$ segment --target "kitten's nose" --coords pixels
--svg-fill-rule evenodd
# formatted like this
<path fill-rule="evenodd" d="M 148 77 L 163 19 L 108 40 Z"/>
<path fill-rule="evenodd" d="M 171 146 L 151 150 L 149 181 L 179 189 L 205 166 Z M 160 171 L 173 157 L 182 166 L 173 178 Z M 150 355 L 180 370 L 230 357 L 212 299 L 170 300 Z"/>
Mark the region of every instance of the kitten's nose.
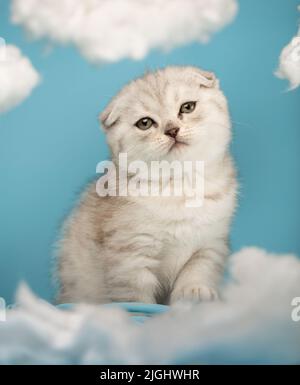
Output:
<path fill-rule="evenodd" d="M 173 138 L 177 138 L 176 137 L 179 131 L 179 128 L 177 127 L 171 127 L 173 128 L 169 128 L 165 131 L 165 135 L 169 136 Z"/>

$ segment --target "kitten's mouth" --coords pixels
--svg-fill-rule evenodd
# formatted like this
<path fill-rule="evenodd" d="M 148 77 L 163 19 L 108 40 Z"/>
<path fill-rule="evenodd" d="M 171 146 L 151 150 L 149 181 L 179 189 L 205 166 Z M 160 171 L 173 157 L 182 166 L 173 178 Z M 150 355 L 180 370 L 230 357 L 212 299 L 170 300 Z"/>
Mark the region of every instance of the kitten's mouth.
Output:
<path fill-rule="evenodd" d="M 187 143 L 182 141 L 180 141 L 176 139 L 175 139 L 171 145 L 168 151 L 169 152 L 174 149 L 182 148 L 183 147 L 187 146 Z"/>

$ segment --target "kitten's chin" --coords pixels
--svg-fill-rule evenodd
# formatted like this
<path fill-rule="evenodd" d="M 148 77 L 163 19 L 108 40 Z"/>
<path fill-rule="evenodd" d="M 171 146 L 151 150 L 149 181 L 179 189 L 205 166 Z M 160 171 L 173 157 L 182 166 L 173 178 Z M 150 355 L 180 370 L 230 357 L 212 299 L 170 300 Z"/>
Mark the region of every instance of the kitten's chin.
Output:
<path fill-rule="evenodd" d="M 185 160 L 190 158 L 190 155 L 193 150 L 190 144 L 185 143 L 181 142 L 176 142 L 169 147 L 164 154 L 161 155 L 161 159 L 164 160 L 170 161 L 177 160 Z"/>
<path fill-rule="evenodd" d="M 178 150 L 176 151 L 181 151 L 189 145 L 186 142 L 177 140 L 178 141 L 174 141 L 171 145 L 168 151 L 169 152 L 174 151 Z"/>
<path fill-rule="evenodd" d="M 189 147 L 190 147 L 188 143 L 184 142 L 185 141 L 175 140 L 170 146 L 167 151 L 166 156 L 170 156 L 174 158 L 179 158 L 183 155 L 188 152 Z"/>

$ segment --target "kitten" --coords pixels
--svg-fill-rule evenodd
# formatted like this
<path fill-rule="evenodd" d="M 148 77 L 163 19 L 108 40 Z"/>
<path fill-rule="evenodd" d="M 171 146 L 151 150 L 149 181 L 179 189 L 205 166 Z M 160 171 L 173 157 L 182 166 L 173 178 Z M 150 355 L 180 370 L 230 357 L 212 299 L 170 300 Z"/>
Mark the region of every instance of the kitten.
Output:
<path fill-rule="evenodd" d="M 110 103 L 100 117 L 114 161 L 118 166 L 118 153 L 127 153 L 129 163 L 138 159 L 148 163 L 154 160 L 205 161 L 204 200 L 202 207 L 191 208 L 186 206 L 184 197 L 151 197 L 113 196 L 101 197 L 96 193 L 96 183 L 89 185 L 76 208 L 66 222 L 60 244 L 58 272 L 61 284 L 58 302 L 89 302 L 132 301 L 150 303 L 172 303 L 182 300 L 210 300 L 218 297 L 218 285 L 228 253 L 228 233 L 236 202 L 237 185 L 234 166 L 229 151 L 231 128 L 226 99 L 219 88 L 219 83 L 214 74 L 192 67 L 167 67 L 139 78 L 124 87 Z"/>

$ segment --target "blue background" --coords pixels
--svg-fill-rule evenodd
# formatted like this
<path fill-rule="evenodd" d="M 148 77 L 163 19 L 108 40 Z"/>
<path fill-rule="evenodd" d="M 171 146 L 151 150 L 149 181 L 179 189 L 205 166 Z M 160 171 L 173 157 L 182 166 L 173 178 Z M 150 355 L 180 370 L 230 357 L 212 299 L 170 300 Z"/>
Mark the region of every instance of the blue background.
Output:
<path fill-rule="evenodd" d="M 21 280 L 26 280 L 36 293 L 47 299 L 52 299 L 54 291 L 50 273 L 53 265 L 54 244 L 62 222 L 74 203 L 86 182 L 95 176 L 96 163 L 109 156 L 103 133 L 99 129 L 96 117 L 108 101 L 127 81 L 149 69 L 153 69 L 171 64 L 194 65 L 216 72 L 230 103 L 234 127 L 233 152 L 238 166 L 241 183 L 240 204 L 234 224 L 231 237 L 233 251 L 248 245 L 260 246 L 274 252 L 292 252 L 300 255 L 300 89 L 285 94 L 287 84 L 273 76 L 281 49 L 296 32 L 299 15 L 295 9 L 300 0 L 242 0 L 237 18 L 231 25 L 216 35 L 208 45 L 191 44 L 171 51 L 167 54 L 155 51 L 142 61 L 125 60 L 118 63 L 95 67 L 86 62 L 73 47 L 55 47 L 50 53 L 45 53 L 46 42 L 29 42 L 22 30 L 9 23 L 9 2 L 0 0 L 0 35 L 9 43 L 16 44 L 31 60 L 42 76 L 42 83 L 24 103 L 0 117 L 0 296 L 11 302 L 17 283 Z"/>

